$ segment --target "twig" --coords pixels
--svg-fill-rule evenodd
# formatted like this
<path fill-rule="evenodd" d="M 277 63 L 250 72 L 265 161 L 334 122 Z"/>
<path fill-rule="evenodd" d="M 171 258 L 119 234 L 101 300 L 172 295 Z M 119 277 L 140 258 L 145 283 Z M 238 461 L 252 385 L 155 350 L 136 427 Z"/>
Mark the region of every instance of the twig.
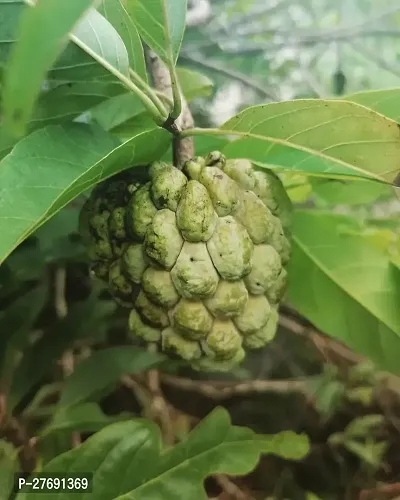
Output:
<path fill-rule="evenodd" d="M 180 62 L 194 63 L 207 69 L 210 69 L 216 72 L 233 79 L 243 84 L 249 88 L 257 92 L 262 97 L 274 101 L 278 100 L 278 96 L 270 90 L 266 90 L 260 83 L 246 76 L 242 73 L 220 64 L 205 58 L 198 54 L 194 54 L 188 51 L 181 53 L 180 58 Z"/>
<path fill-rule="evenodd" d="M 229 497 L 233 500 L 254 500 L 254 497 L 246 494 L 233 482 L 225 475 L 221 474 L 217 474 L 212 476 L 218 484 Z"/>
<path fill-rule="evenodd" d="M 67 316 L 68 312 L 68 307 L 67 302 L 65 297 L 66 275 L 66 271 L 65 267 L 59 267 L 55 270 L 54 283 L 54 306 L 56 313 L 57 317 L 61 319 Z"/>
<path fill-rule="evenodd" d="M 252 380 L 247 382 L 225 381 L 214 380 L 210 381 L 204 381 L 178 377 L 173 375 L 161 374 L 161 382 L 165 384 L 182 390 L 195 392 L 210 398 L 218 400 L 227 399 L 233 396 L 244 395 L 251 393 L 267 393 L 269 392 L 281 394 L 285 394 L 293 392 L 298 392 L 304 395 L 308 399 L 312 398 L 310 394 L 307 390 L 305 380 Z"/>
<path fill-rule="evenodd" d="M 281 313 L 279 319 L 279 324 L 285 328 L 296 334 L 310 339 L 322 354 L 329 353 L 335 355 L 353 365 L 361 362 L 365 360 L 362 356 L 353 352 L 344 345 L 332 339 L 325 336 L 319 331 L 311 327 L 304 326 L 297 321 Z"/>
<path fill-rule="evenodd" d="M 162 432 L 165 444 L 170 445 L 174 444 L 175 440 L 175 435 L 172 423 L 172 417 L 171 407 L 164 397 L 160 384 L 160 372 L 156 368 L 148 371 L 146 376 L 147 386 L 150 395 L 149 399 L 148 412 L 149 413 L 148 417 L 159 422 Z M 150 343 L 149 348 L 150 351 L 156 351 L 156 346 Z"/>
<path fill-rule="evenodd" d="M 124 376 L 121 380 L 122 385 L 129 389 L 129 390 L 133 392 L 138 402 L 142 407 L 145 414 L 149 413 L 150 401 L 151 397 L 148 388 L 143 384 L 134 378 L 129 376 Z"/>
<path fill-rule="evenodd" d="M 349 367 L 366 361 L 366 358 L 354 352 L 345 345 L 338 341 L 327 336 L 311 326 L 305 326 L 291 317 L 281 313 L 279 319 L 279 324 L 294 333 L 310 340 L 327 360 L 335 365 L 339 365 L 345 362 Z M 385 390 L 391 392 L 400 398 L 400 378 L 392 373 L 380 372 L 380 381 L 375 392 L 376 396 L 376 400 L 380 403 Z"/>
<path fill-rule="evenodd" d="M 65 267 L 59 267 L 55 269 L 54 284 L 54 305 L 57 317 L 61 319 L 66 317 L 68 313 L 68 305 L 65 294 L 66 288 L 66 278 L 67 276 Z M 64 379 L 73 373 L 74 367 L 74 355 L 72 349 L 67 349 L 61 357 L 60 363 L 62 368 Z M 81 443 L 81 438 L 79 432 L 73 432 L 71 435 L 72 446 L 77 448 Z"/>
<path fill-rule="evenodd" d="M 376 500 L 379 498 L 390 500 L 396 500 L 400 494 L 400 482 L 396 483 L 383 485 L 380 487 L 368 490 L 362 490 L 359 496 L 359 500 Z"/>

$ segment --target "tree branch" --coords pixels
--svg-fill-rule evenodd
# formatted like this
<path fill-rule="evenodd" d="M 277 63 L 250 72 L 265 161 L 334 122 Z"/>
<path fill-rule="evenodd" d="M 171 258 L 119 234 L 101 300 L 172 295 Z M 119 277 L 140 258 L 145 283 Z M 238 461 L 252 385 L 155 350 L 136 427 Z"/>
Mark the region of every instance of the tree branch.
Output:
<path fill-rule="evenodd" d="M 227 399 L 233 396 L 243 395 L 253 393 L 266 393 L 270 392 L 280 394 L 285 394 L 293 392 L 298 392 L 302 394 L 310 401 L 311 396 L 307 389 L 305 381 L 301 380 L 252 380 L 247 382 L 225 381 L 212 380 L 212 381 L 193 380 L 188 378 L 183 378 L 171 375 L 161 374 L 161 382 L 178 389 L 195 392 L 216 400 L 220 400 Z"/>
<path fill-rule="evenodd" d="M 180 92 L 182 101 L 182 112 L 176 120 L 171 120 L 171 125 L 175 132 L 173 140 L 173 162 L 175 166 L 182 167 L 185 162 L 195 156 L 194 145 L 194 138 L 183 138 L 179 137 L 179 131 L 193 127 L 194 123 L 193 117 L 190 110 L 187 102 L 183 97 L 182 92 Z M 152 50 L 148 54 L 149 69 L 153 80 L 153 84 L 157 92 L 165 94 L 169 99 L 173 100 L 173 95 L 170 75 L 168 69 Z"/>
<path fill-rule="evenodd" d="M 274 101 L 278 100 L 277 95 L 270 90 L 266 90 L 261 84 L 239 72 L 210 60 L 208 60 L 198 54 L 189 53 L 188 50 L 180 54 L 180 61 L 181 61 L 198 65 L 206 69 L 210 69 L 216 72 L 233 79 L 243 84 L 249 88 L 257 92 L 262 97 Z"/>

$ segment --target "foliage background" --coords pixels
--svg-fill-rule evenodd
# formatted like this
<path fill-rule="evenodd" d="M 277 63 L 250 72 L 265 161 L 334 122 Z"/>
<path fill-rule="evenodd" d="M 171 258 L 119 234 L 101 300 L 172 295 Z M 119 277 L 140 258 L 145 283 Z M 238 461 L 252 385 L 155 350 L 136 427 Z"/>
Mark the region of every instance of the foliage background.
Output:
<path fill-rule="evenodd" d="M 0 269 L 0 348 L 1 390 L 14 417 L 5 418 L 1 407 L 2 463 L 13 469 L 16 448 L 23 469 L 29 471 L 85 440 L 88 435 L 114 421 L 140 414 L 160 424 L 164 439 L 184 435 L 219 404 L 227 409 L 235 425 L 247 426 L 264 435 L 290 430 L 309 434 L 312 452 L 304 460 L 295 462 L 269 455 L 262 458 L 255 472 L 242 478 L 215 475 L 206 484 L 209 497 L 273 499 L 361 498 L 361 490 L 400 482 L 399 378 L 383 373 L 339 341 L 359 347 L 360 352 L 373 353 L 378 349 L 370 338 L 389 339 L 382 321 L 375 302 L 358 310 L 360 288 L 347 289 L 342 279 L 335 280 L 341 294 L 328 283 L 311 281 L 311 252 L 298 253 L 288 299 L 282 308 L 279 334 L 267 348 L 252 355 L 241 368 L 228 375 L 201 375 L 171 363 L 163 363 L 159 386 L 153 387 L 142 370 L 159 366 L 160 360 L 148 353 L 137 352 L 126 332 L 126 313 L 115 306 L 102 285 L 90 279 L 84 250 L 76 230 L 79 210 L 85 198 L 81 195 L 50 219 L 12 253 Z M 248 105 L 306 97 L 338 97 L 363 90 L 399 88 L 400 68 L 399 56 L 400 8 L 388 0 L 344 0 L 333 3 L 326 0 L 292 1 L 200 0 L 189 4 L 188 26 L 178 62 L 180 80 L 198 126 L 217 126 Z M 346 182 L 285 173 L 281 174 L 293 201 L 305 211 L 297 223 L 306 242 L 311 220 L 320 230 L 321 241 L 337 233 L 338 228 L 351 226 L 352 245 L 343 249 L 339 240 L 328 264 L 335 269 L 340 255 L 364 255 L 363 267 L 351 271 L 353 283 L 361 277 L 379 289 L 382 276 L 372 273 L 376 255 L 388 257 L 398 268 L 400 261 L 399 200 L 392 188 L 369 182 Z M 76 87 L 75 109 L 71 109 L 71 94 L 63 101 L 59 82 L 47 81 L 35 117 L 37 125 L 57 123 L 57 114 L 87 122 L 93 119 L 120 138 L 130 137 L 144 118 L 142 105 L 132 96 L 119 96 L 88 106 L 83 90 Z M 385 369 L 395 367 L 398 357 L 397 340 L 381 342 Z M 338 308 L 347 308 L 355 319 L 351 326 L 332 323 Z M 198 153 L 224 144 L 221 138 L 196 138 Z M 3 156 L 9 151 L 10 145 L 4 128 L 0 140 Z M 55 114 L 46 103 L 51 91 L 59 108 Z M 321 301 L 317 306 L 311 299 L 312 285 L 317 286 Z M 392 119 L 400 114 L 399 104 L 390 109 Z M 66 407 L 59 411 L 59 394 Z M 100 378 L 98 364 L 108 376 Z M 188 69 L 206 75 L 193 77 Z"/>

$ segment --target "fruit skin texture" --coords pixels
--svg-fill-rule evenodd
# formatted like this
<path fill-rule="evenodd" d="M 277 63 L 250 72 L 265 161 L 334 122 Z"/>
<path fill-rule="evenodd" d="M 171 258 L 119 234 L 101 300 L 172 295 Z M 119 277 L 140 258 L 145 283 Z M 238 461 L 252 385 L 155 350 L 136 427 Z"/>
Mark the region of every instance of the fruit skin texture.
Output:
<path fill-rule="evenodd" d="M 130 308 L 129 329 L 134 337 L 157 345 L 160 350 L 175 358 L 186 360 L 195 369 L 203 371 L 228 371 L 242 362 L 248 350 L 262 347 L 273 339 L 277 327 L 279 303 L 284 295 L 287 279 L 286 265 L 290 256 L 290 241 L 289 236 L 291 203 L 278 176 L 267 170 L 256 170 L 247 159 L 228 160 L 220 153 L 215 151 L 204 157 L 194 158 L 186 163 L 182 171 L 167 163 L 155 162 L 138 176 L 136 169 L 125 171 L 96 186 L 80 213 L 80 229 L 82 238 L 87 247 L 93 275 L 107 283 L 109 292 L 120 305 Z"/>

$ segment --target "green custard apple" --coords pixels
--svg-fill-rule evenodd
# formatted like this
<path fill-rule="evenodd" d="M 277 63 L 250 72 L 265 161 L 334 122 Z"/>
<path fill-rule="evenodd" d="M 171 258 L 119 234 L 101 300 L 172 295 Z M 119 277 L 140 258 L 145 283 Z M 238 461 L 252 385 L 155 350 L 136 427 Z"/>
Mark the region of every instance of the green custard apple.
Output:
<path fill-rule="evenodd" d="M 244 159 L 228 160 L 219 152 L 212 152 L 204 158 L 198 157 L 187 162 L 182 170 L 163 162 L 151 164 L 139 181 L 136 169 L 123 172 L 97 185 L 81 211 L 80 222 L 81 235 L 87 247 L 93 274 L 108 283 L 109 291 L 118 303 L 129 308 L 129 328 L 133 335 L 148 343 L 157 343 L 161 351 L 189 362 L 193 368 L 206 371 L 228 371 L 242 361 L 248 349 L 261 348 L 275 336 L 278 320 L 278 307 L 285 290 L 287 279 L 286 265 L 290 256 L 290 241 L 289 236 L 291 204 L 279 177 L 269 170 L 256 170 L 250 161 Z"/>

